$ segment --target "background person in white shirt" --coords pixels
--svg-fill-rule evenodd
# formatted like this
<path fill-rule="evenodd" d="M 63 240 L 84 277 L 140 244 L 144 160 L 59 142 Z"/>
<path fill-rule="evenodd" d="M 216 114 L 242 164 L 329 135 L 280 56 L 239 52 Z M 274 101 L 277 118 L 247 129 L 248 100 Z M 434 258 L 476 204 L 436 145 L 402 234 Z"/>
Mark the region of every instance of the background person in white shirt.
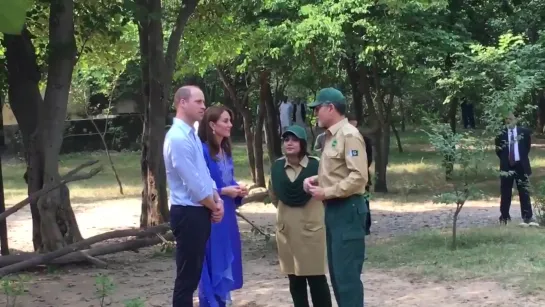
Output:
<path fill-rule="evenodd" d="M 279 108 L 280 118 L 280 123 L 281 133 L 285 132 L 285 131 L 288 127 L 292 125 L 293 106 L 292 103 L 286 100 L 281 103 Z"/>
<path fill-rule="evenodd" d="M 500 171 L 505 173 L 501 175 L 500 179 L 501 193 L 500 212 L 501 214 L 499 220 L 501 224 L 506 224 L 511 220 L 510 211 L 513 183 L 516 183 L 520 200 L 522 221 L 521 226 L 540 226 L 532 220 L 533 215 L 529 190 L 529 177 L 532 173 L 529 157 L 531 146 L 531 133 L 529 129 L 517 125 L 517 120 L 514 114 L 510 113 L 505 120 L 506 126 L 502 132 L 495 138 L 496 153 L 500 161 Z"/>

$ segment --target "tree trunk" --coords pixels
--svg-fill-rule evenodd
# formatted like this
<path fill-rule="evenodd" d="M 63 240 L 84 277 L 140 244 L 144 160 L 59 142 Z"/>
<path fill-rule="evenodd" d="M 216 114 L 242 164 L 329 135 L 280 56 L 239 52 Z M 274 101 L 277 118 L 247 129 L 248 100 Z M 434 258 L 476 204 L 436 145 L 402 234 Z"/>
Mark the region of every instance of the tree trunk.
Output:
<path fill-rule="evenodd" d="M 43 100 L 39 90 L 39 83 L 41 79 L 41 74 L 38 66 L 34 47 L 31 40 L 29 31 L 25 28 L 20 35 L 4 35 L 3 43 L 6 50 L 6 55 L 8 74 L 8 96 L 11 108 L 17 121 L 21 133 L 25 151 L 25 159 L 27 166 L 24 178 L 28 186 L 28 193 L 31 194 L 43 188 L 43 149 L 41 145 L 41 134 L 37 133 L 38 121 L 38 115 L 42 107 Z M 31 212 L 33 224 L 32 239 L 35 252 L 39 250 L 42 244 L 40 229 L 41 221 L 36 200 L 30 203 Z"/>
<path fill-rule="evenodd" d="M 449 108 L 448 119 L 449 123 L 452 133 L 456 134 L 456 119 L 457 109 L 459 105 L 459 101 L 455 97 L 450 103 Z M 452 177 L 454 169 L 454 157 L 450 156 L 446 156 L 445 158 L 444 156 L 445 170 L 445 177 L 446 181 L 448 181 L 452 179 Z"/>
<path fill-rule="evenodd" d="M 164 61 L 164 71 L 162 76 L 164 81 L 163 86 L 163 98 L 168 100 L 171 95 L 171 90 L 173 77 L 176 65 L 176 61 L 185 27 L 190 17 L 194 12 L 199 1 L 200 0 L 182 0 L 179 7 L 177 16 L 173 30 L 170 35 Z M 159 9 L 158 13 L 161 13 L 161 0 L 152 0 L 150 1 L 155 2 Z M 161 57 L 163 54 L 163 49 L 161 43 Z M 157 24 L 161 25 L 160 19 Z M 203 86 L 202 88 L 203 92 L 205 89 Z"/>
<path fill-rule="evenodd" d="M 363 113 L 364 115 L 363 109 L 364 111 L 363 100 L 363 95 L 360 90 L 359 79 L 359 75 L 356 69 L 358 67 L 355 60 L 353 55 L 350 60 L 348 59 L 344 59 L 344 64 L 350 84 L 351 88 L 352 96 L 352 110 L 357 120 L 360 125 L 362 123 L 364 118 Z"/>
<path fill-rule="evenodd" d="M 271 161 L 273 161 L 282 156 L 282 152 L 280 136 L 277 130 L 280 125 L 278 119 L 276 106 L 275 106 L 270 83 L 270 71 L 265 70 L 260 72 L 259 78 L 260 86 L 260 99 L 265 101 L 265 106 L 267 113 L 266 118 L 266 122 L 268 129 L 267 143 L 270 144 L 270 148 L 269 157 Z"/>
<path fill-rule="evenodd" d="M 259 112 L 256 124 L 254 128 L 254 146 L 255 162 L 256 184 L 259 187 L 266 187 L 264 169 L 263 139 L 263 128 L 265 120 L 266 112 L 264 102 L 262 99 L 259 106 Z"/>
<path fill-rule="evenodd" d="M 377 192 L 388 193 L 386 174 L 388 161 L 389 150 L 390 130 L 389 125 L 385 127 L 383 126 L 377 131 L 374 142 L 376 155 L 374 159 L 375 167 L 375 174 L 374 191 Z"/>
<path fill-rule="evenodd" d="M 402 133 L 406 132 L 406 118 L 404 102 L 403 100 L 400 100 L 400 106 L 401 124 L 401 131 Z"/>
<path fill-rule="evenodd" d="M 537 97 L 537 106 L 538 104 L 537 113 L 537 132 L 541 134 L 545 132 L 544 130 L 545 126 L 545 92 L 541 90 L 539 90 L 536 99 Z"/>
<path fill-rule="evenodd" d="M 54 0 L 50 4 L 49 36 L 48 77 L 44 101 L 44 107 L 39 123 L 39 131 L 43 134 L 44 158 L 44 171 L 43 178 L 44 186 L 55 185 L 60 181 L 59 168 L 59 155 L 63 138 L 69 93 L 72 76 L 76 55 L 73 14 L 74 6 L 73 0 Z M 38 208 L 41 216 L 42 252 L 47 252 L 59 249 L 82 239 L 70 202 L 69 191 L 65 185 L 52 191 L 40 198 L 38 202 Z"/>
<path fill-rule="evenodd" d="M 247 109 L 243 109 L 242 112 L 243 121 L 245 137 L 246 140 L 247 154 L 249 161 L 250 172 L 251 172 L 253 183 L 257 183 L 256 160 L 255 161 L 254 140 L 252 130 L 251 128 L 252 124 L 251 112 Z"/>
<path fill-rule="evenodd" d="M 378 88 L 374 99 L 371 86 L 371 79 L 369 76 L 369 67 L 360 64 L 358 72 L 360 79 L 360 89 L 363 94 L 369 113 L 370 122 L 372 127 L 368 134 L 373 137 L 375 157 L 374 159 L 375 167 L 375 174 L 374 191 L 386 193 L 388 192 L 386 176 L 389 155 L 390 135 L 390 111 L 386 106 L 384 99 L 385 94 L 384 89 Z M 388 106 L 392 105 L 394 95 L 390 93 Z M 381 84 L 375 71 L 374 83 Z"/>
<path fill-rule="evenodd" d="M 4 192 L 3 177 L 1 160 L 1 156 L 5 149 L 4 127 L 3 122 L 3 100 L 4 93 L 0 90 L 0 214 L 5 212 L 5 203 Z M 9 255 L 9 250 L 8 233 L 6 219 L 0 221 L 0 253 L 2 256 Z"/>
<path fill-rule="evenodd" d="M 149 89 L 147 123 L 145 132 L 147 146 L 145 159 L 147 166 L 146 175 L 147 194 L 146 203 L 141 212 L 141 227 L 147 227 L 162 224 L 169 220 L 169 215 L 168 202 L 166 190 L 166 175 L 162 151 L 165 132 L 166 107 L 164 91 L 165 63 L 163 49 L 163 32 L 161 19 L 154 16 L 161 16 L 161 0 L 148 0 L 148 51 Z"/>
<path fill-rule="evenodd" d="M 224 88 L 227 92 L 230 100 L 235 107 L 235 108 L 242 116 L 243 126 L 247 150 L 247 154 L 249 162 L 250 172 L 254 183 L 257 183 L 256 164 L 254 146 L 254 136 L 252 132 L 253 121 L 251 112 L 249 108 L 249 88 L 246 86 L 242 100 L 240 100 L 235 87 L 234 82 L 230 81 L 229 77 L 218 67 L 216 70 L 222 83 Z M 246 85 L 250 82 L 248 79 Z"/>
<path fill-rule="evenodd" d="M 142 84 L 141 83 L 142 97 L 143 102 L 144 100 L 143 128 L 141 140 L 141 160 L 140 158 L 141 174 L 143 187 L 141 195 L 141 207 L 140 226 L 143 227 L 148 224 L 148 164 L 147 159 L 149 144 L 148 125 L 149 127 L 149 51 L 148 44 L 149 23 L 147 18 L 142 18 L 138 23 L 140 50 L 140 64 Z M 141 7 L 145 7 L 145 0 L 141 0 L 139 4 Z"/>
<path fill-rule="evenodd" d="M 394 123 L 391 123 L 391 127 L 396 139 L 398 149 L 399 153 L 403 153 L 403 149 L 400 137 L 398 132 L 396 128 Z"/>
<path fill-rule="evenodd" d="M 141 172 L 143 184 L 140 226 L 147 227 L 161 224 L 169 220 L 169 214 L 165 166 L 164 165 L 162 149 L 164 140 L 167 112 L 169 106 L 167 102 L 169 100 L 176 60 L 185 26 L 196 7 L 198 0 L 185 0 L 181 2 L 173 30 L 169 38 L 166 54 L 164 52 L 163 44 L 162 9 L 161 0 L 139 0 L 138 3 L 141 8 L 145 8 L 146 16 L 138 20 L 141 60 L 142 78 L 145 102 L 144 126 L 142 138 Z"/>

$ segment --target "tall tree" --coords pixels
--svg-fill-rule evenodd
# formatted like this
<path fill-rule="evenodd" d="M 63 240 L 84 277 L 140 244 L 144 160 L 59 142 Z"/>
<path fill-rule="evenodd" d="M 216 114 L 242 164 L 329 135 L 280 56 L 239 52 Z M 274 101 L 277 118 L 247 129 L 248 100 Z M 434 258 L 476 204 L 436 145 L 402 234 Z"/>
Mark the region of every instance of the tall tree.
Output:
<path fill-rule="evenodd" d="M 169 214 L 166 187 L 166 176 L 162 152 L 162 146 L 164 139 L 167 110 L 171 95 L 171 87 L 179 48 L 186 24 L 196 7 L 199 0 L 182 0 L 181 4 L 165 3 L 175 6 L 166 8 L 177 10 L 175 22 L 168 27 L 172 29 L 165 54 L 163 46 L 163 20 L 165 16 L 165 10 L 161 0 L 137 0 L 138 7 L 135 11 L 139 30 L 143 92 L 145 99 L 144 129 L 142 136 L 142 148 L 141 165 L 143 185 L 142 198 L 142 206 L 140 223 L 141 227 L 157 225 L 168 221 Z"/>
<path fill-rule="evenodd" d="M 74 28 L 74 0 L 52 0 L 50 5 L 49 24 L 48 76 L 43 106 L 38 124 L 38 129 L 42 135 L 44 159 L 43 186 L 56 185 L 60 181 L 59 168 L 59 156 L 62 143 L 71 81 L 77 53 Z M 52 191 L 37 201 L 41 219 L 42 251 L 52 251 L 82 239 L 75 216 L 70 203 L 69 190 L 65 185 L 60 188 Z"/>

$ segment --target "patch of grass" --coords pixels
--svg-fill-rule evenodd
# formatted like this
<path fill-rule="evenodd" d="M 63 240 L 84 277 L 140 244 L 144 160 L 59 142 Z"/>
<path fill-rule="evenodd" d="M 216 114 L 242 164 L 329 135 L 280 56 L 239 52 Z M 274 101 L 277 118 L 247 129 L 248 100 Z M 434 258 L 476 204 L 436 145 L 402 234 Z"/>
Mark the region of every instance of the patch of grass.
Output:
<path fill-rule="evenodd" d="M 520 228 L 516 226 L 509 227 L 494 227 L 478 228 L 460 231 L 458 238 L 458 249 L 454 251 L 449 249 L 450 239 L 450 232 L 428 231 L 381 241 L 369 246 L 367 267 L 386 269 L 397 269 L 421 277 L 426 277 L 444 281 L 459 281 L 467 279 L 481 278 L 493 280 L 510 285 L 518 285 L 525 293 L 532 293 L 545 290 L 545 232 L 540 229 Z"/>

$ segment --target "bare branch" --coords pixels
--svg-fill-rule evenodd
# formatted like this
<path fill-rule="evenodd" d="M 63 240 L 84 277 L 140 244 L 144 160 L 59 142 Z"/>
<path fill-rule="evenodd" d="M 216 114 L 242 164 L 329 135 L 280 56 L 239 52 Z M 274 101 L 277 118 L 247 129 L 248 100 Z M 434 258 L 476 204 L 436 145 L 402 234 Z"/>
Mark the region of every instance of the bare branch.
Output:
<path fill-rule="evenodd" d="M 5 220 L 9 216 L 16 212 L 27 205 L 31 202 L 52 191 L 68 183 L 92 178 L 102 170 L 102 166 L 97 167 L 85 174 L 77 175 L 78 172 L 85 168 L 95 164 L 99 162 L 98 160 L 93 160 L 82 164 L 69 172 L 61 178 L 60 182 L 43 188 L 31 194 L 25 199 L 16 204 L 1 214 L 0 215 L 0 221 Z"/>
<path fill-rule="evenodd" d="M 252 228 L 258 231 L 258 232 L 266 237 L 269 237 L 270 235 L 263 232 L 263 230 L 252 222 L 246 217 L 241 213 L 237 211 L 236 210 L 236 215 L 243 219 L 245 221 L 249 224 L 250 224 Z"/>
<path fill-rule="evenodd" d="M 109 151 L 105 138 L 105 134 L 107 129 L 108 119 L 107 117 L 106 122 L 106 128 L 103 135 L 100 131 L 97 125 L 92 117 L 90 117 L 90 120 L 92 124 L 95 128 L 101 139 L 105 149 L 105 152 L 109 160 L 110 165 L 115 177 L 119 187 L 120 193 L 122 195 L 124 195 L 122 183 L 120 179 Z"/>

